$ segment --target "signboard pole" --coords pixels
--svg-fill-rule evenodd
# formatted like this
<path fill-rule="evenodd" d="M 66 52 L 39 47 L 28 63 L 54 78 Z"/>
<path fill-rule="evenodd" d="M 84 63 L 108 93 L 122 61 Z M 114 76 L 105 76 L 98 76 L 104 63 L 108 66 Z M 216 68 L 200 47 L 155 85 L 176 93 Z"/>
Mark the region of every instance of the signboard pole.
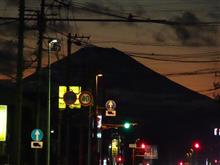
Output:
<path fill-rule="evenodd" d="M 135 157 L 135 148 L 132 148 L 132 165 L 134 165 Z"/>
<path fill-rule="evenodd" d="M 93 107 L 89 106 L 88 119 L 88 160 L 87 158 L 88 162 L 88 165 L 92 164 L 91 163 L 91 128 L 92 124 L 91 126 L 92 118 L 92 108 Z"/>

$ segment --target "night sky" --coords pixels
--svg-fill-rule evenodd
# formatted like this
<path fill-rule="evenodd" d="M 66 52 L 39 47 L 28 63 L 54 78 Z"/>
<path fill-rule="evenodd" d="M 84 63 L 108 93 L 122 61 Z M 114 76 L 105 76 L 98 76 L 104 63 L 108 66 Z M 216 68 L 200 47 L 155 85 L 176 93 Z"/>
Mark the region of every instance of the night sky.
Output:
<path fill-rule="evenodd" d="M 160 19 L 184 22 L 190 21 L 195 22 L 213 22 L 218 24 L 211 26 L 185 27 L 177 27 L 158 24 L 144 23 L 128 23 L 82 22 L 56 23 L 56 26 L 48 25 L 46 36 L 56 36 L 60 38 L 62 42 L 62 50 L 59 54 L 59 58 L 65 57 L 66 45 L 65 47 L 66 39 L 65 35 L 69 32 L 79 34 L 77 35 L 91 36 L 89 43 L 104 47 L 113 47 L 132 55 L 137 55 L 142 57 L 135 58 L 146 66 L 191 89 L 211 97 L 215 93 L 219 91 L 209 90 L 214 88 L 212 82 L 218 82 L 218 78 L 213 75 L 219 70 L 218 58 L 220 49 L 219 46 L 219 24 L 220 12 L 219 14 L 220 2 L 217 0 L 170 0 L 164 1 L 152 0 L 148 1 L 138 0 L 134 2 L 130 0 L 116 1 L 107 1 L 101 0 L 95 1 L 63 1 L 68 3 L 73 7 L 69 12 L 63 8 L 59 11 L 55 9 L 53 11 L 58 15 L 53 18 L 118 18 L 109 16 L 105 13 L 112 13 L 118 16 L 128 17 L 130 13 L 134 18 L 145 19 Z M 17 23 L 7 23 L 7 21 L 1 21 L 0 31 L 1 53 L 1 58 L 4 63 L 0 68 L 2 77 L 6 78 L 10 78 L 11 74 L 16 70 L 13 68 L 16 55 L 14 50 L 16 47 L 16 27 Z M 35 59 L 36 49 L 37 31 L 25 31 L 25 55 L 28 66 Z M 18 10 L 18 2 L 13 0 L 1 2 L 0 14 L 2 17 L 11 16 L 17 16 Z M 26 3 L 26 9 L 39 9 L 40 1 L 28 0 Z M 26 70 L 25 75 L 33 71 L 34 64 Z M 46 9 L 46 13 L 51 13 L 51 9 Z M 81 47 L 74 46 L 73 51 Z M 37 24 L 32 22 L 26 24 L 32 25 Z M 6 56 L 4 52 L 11 55 L 10 57 Z M 53 1 L 47 1 L 51 5 Z"/>

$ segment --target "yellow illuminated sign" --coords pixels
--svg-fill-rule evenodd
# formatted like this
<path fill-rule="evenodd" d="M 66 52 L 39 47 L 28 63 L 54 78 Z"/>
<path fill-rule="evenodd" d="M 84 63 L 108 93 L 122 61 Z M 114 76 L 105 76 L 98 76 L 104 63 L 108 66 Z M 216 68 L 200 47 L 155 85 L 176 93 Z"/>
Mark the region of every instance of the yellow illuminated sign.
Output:
<path fill-rule="evenodd" d="M 112 142 L 112 155 L 113 157 L 117 155 L 118 155 L 118 140 L 117 139 L 113 139 Z"/>
<path fill-rule="evenodd" d="M 77 97 L 77 98 L 74 104 L 69 105 L 69 108 L 73 109 L 74 108 L 79 108 L 77 109 L 81 108 L 81 105 L 79 101 L 79 96 L 81 92 L 81 87 L 79 86 L 59 86 L 59 93 L 58 108 L 61 110 L 67 109 L 66 108 L 67 105 L 65 103 L 63 98 L 65 93 L 68 91 L 71 91 L 75 93 Z"/>
<path fill-rule="evenodd" d="M 0 141 L 6 141 L 7 127 L 7 105 L 0 105 Z"/>

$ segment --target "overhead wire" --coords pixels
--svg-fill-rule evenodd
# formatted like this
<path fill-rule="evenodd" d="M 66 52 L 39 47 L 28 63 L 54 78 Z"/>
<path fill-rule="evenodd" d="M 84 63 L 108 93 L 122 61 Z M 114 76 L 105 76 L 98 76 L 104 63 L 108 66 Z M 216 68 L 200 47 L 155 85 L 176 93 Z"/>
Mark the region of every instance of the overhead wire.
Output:
<path fill-rule="evenodd" d="M 17 20 L 13 20 L 15 21 L 6 21 L 2 23 L 0 23 L 0 26 L 2 26 L 10 24 L 17 22 L 19 21 Z"/>
<path fill-rule="evenodd" d="M 186 63 L 209 63 L 220 62 L 220 60 L 183 60 L 175 59 L 159 58 L 151 57 L 147 56 L 143 56 L 134 54 L 130 54 L 130 56 L 144 59 L 159 61 L 170 62 Z"/>
<path fill-rule="evenodd" d="M 149 42 L 137 42 L 129 41 L 113 40 L 93 40 L 93 43 L 98 43 L 96 44 L 103 43 L 114 43 L 127 45 L 142 46 L 153 46 L 157 47 L 155 46 L 166 47 L 194 47 L 190 45 L 177 44 L 175 43 L 176 44 L 172 43 L 158 43 L 154 42 L 156 43 L 151 42 L 147 43 Z M 220 46 L 220 45 L 215 45 L 216 47 Z"/>
<path fill-rule="evenodd" d="M 90 7 L 88 7 L 88 5 L 81 3 L 71 3 L 69 4 L 73 9 L 75 8 L 89 12 L 97 14 L 104 16 L 108 16 L 121 19 L 123 20 L 127 20 L 129 22 L 148 22 L 152 23 L 168 25 L 175 26 L 208 26 L 210 25 L 215 26 L 219 26 L 220 24 L 220 22 L 219 21 L 205 22 L 197 21 L 199 22 L 181 22 L 168 20 L 162 19 L 151 19 L 147 18 L 143 20 L 140 20 L 133 17 L 132 13 L 129 13 L 129 14 L 125 16 L 116 13 L 119 11 L 116 11 L 110 10 L 110 13 L 107 9 L 107 11 L 103 10 L 98 10 L 94 8 Z M 55 2 L 63 4 L 65 2 L 63 2 L 59 0 L 54 0 Z M 98 21 L 97 19 L 96 22 Z M 129 17 L 130 16 L 132 17 Z"/>

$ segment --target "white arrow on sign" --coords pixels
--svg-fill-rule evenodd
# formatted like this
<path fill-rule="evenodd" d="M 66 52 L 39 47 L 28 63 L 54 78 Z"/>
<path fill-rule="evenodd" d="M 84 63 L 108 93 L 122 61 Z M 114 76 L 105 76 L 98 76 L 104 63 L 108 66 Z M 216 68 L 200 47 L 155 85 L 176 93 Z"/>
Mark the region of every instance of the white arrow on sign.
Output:
<path fill-rule="evenodd" d="M 113 108 L 113 102 L 111 100 L 109 103 L 109 109 L 112 110 Z"/>
<path fill-rule="evenodd" d="M 39 140 L 39 136 L 40 134 L 39 130 L 36 130 L 35 134 L 36 138 L 36 142 L 37 141 Z"/>
<path fill-rule="evenodd" d="M 112 110 L 110 111 L 115 110 L 116 106 L 116 104 L 114 100 L 108 100 L 105 105 L 105 106 L 107 110 Z"/>

